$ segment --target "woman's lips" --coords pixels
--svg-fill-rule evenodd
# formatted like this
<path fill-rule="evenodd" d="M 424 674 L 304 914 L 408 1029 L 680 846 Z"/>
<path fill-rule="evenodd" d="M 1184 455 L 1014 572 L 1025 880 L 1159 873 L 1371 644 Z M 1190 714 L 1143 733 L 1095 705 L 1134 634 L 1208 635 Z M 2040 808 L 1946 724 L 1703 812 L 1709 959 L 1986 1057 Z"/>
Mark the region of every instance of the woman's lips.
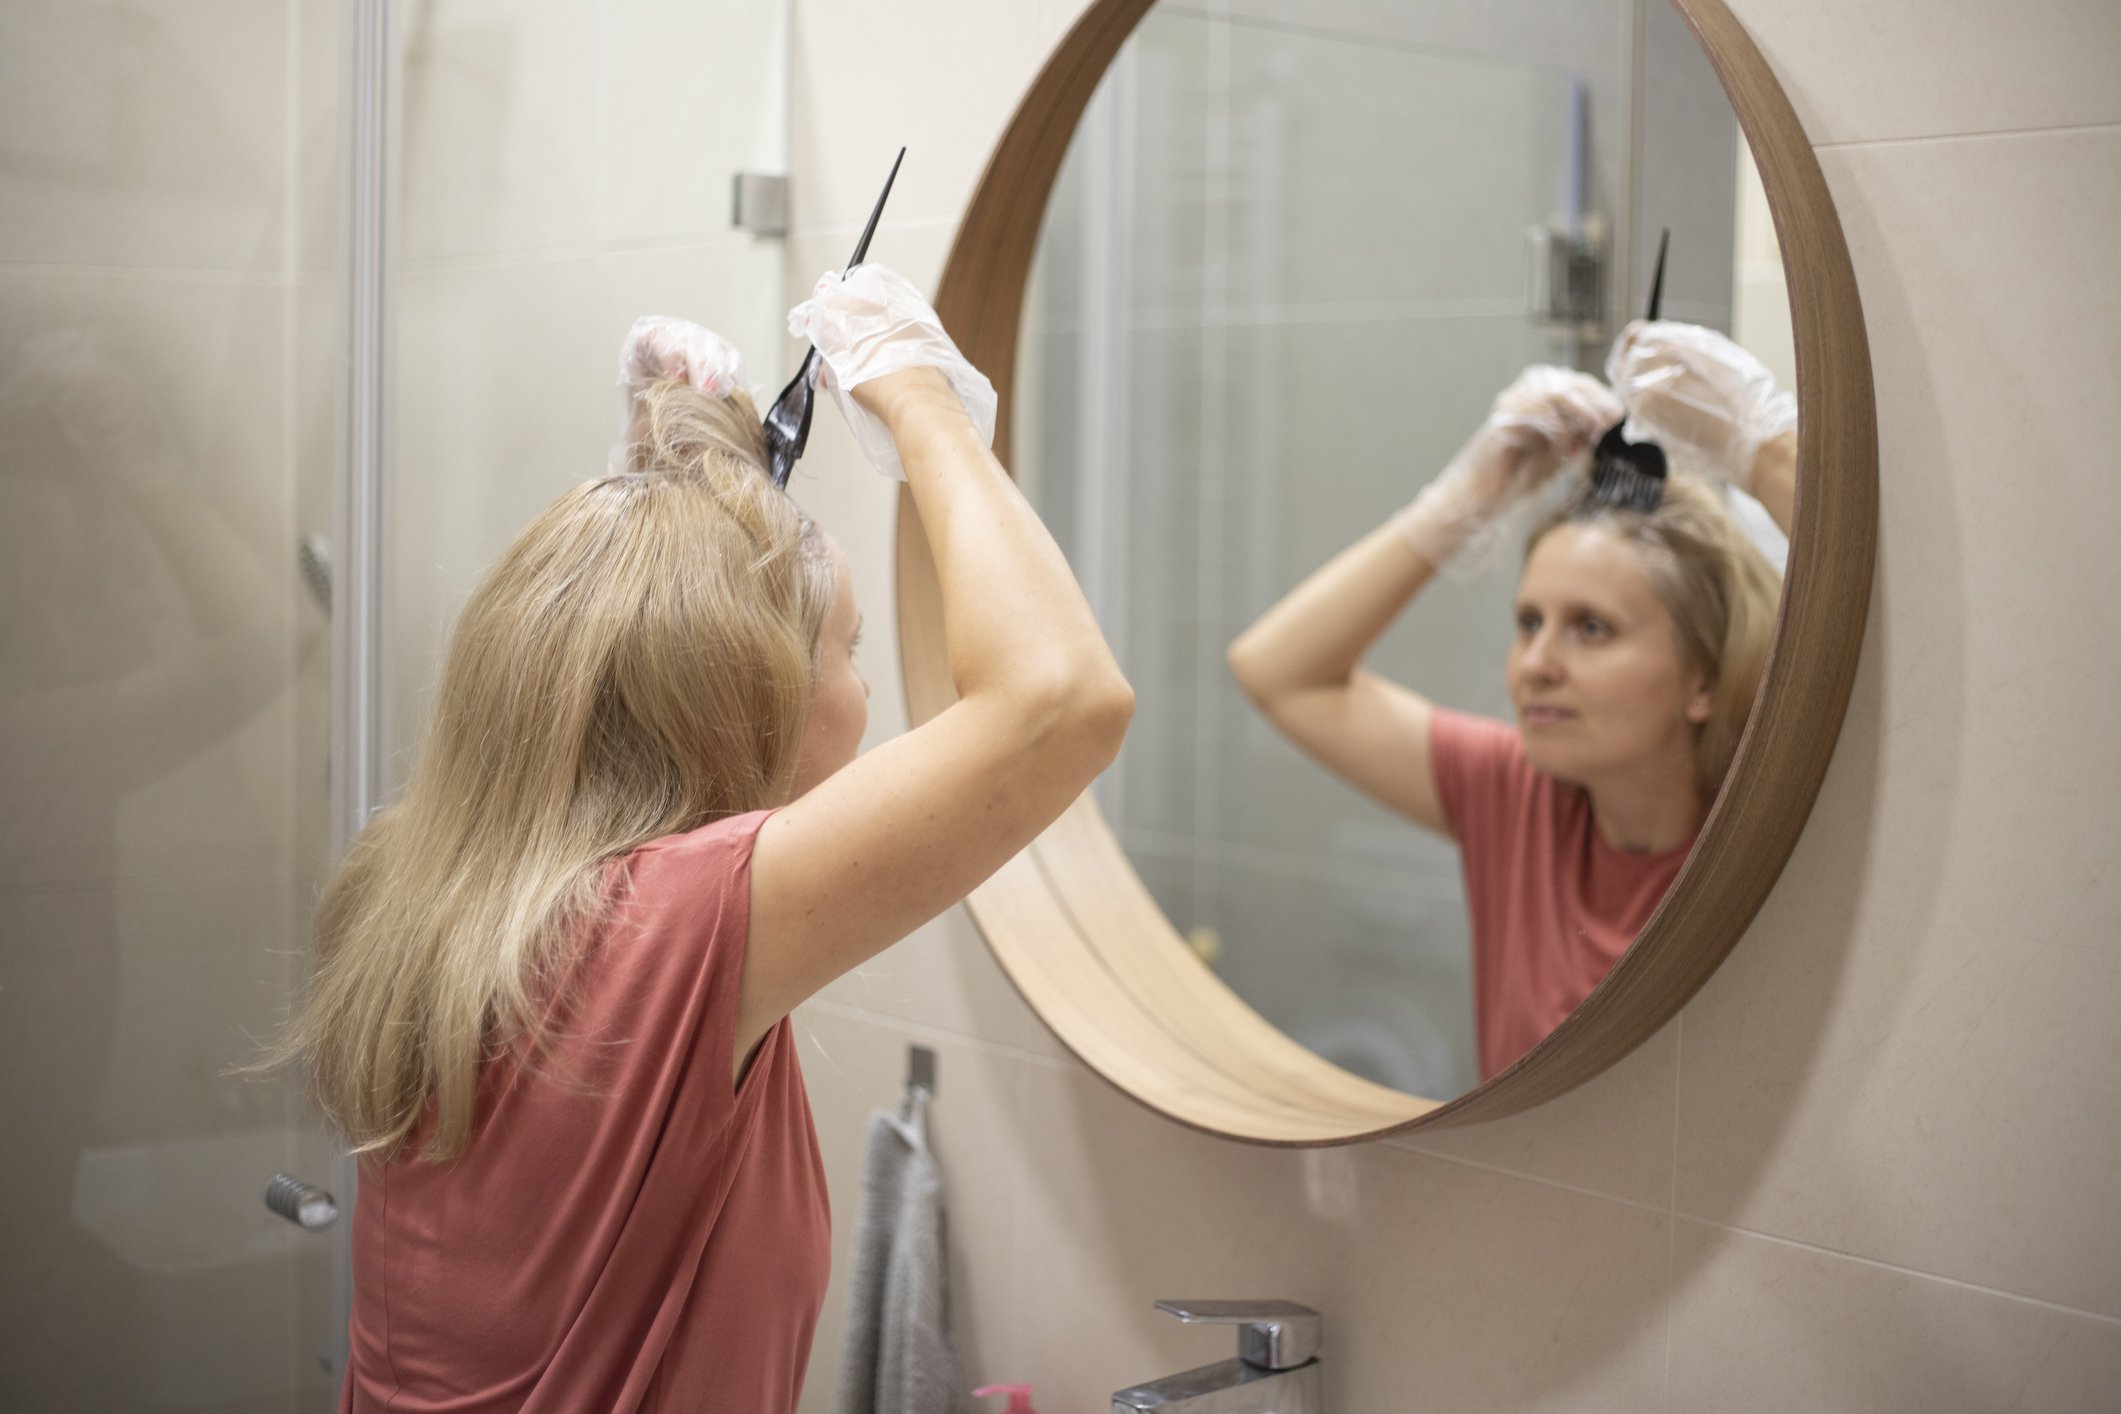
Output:
<path fill-rule="evenodd" d="M 1526 725 L 1552 725 L 1574 719 L 1577 714 L 1571 710 L 1552 706 L 1539 706 L 1535 705 L 1521 708 L 1521 718 Z"/>

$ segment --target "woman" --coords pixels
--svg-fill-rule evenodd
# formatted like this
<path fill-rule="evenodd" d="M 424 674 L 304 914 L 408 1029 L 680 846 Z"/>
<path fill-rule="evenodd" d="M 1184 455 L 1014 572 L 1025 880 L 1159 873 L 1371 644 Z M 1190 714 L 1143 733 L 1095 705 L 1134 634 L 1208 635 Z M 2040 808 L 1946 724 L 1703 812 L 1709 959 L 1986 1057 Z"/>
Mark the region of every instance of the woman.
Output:
<path fill-rule="evenodd" d="M 1725 512 L 1719 491 L 1682 468 L 1701 468 L 1754 491 L 1787 532 L 1793 499 L 1794 406 L 1750 356 L 1712 332 L 1678 324 L 1635 324 L 1615 347 L 1608 374 L 1628 402 L 1585 374 L 1533 367 L 1499 397 L 1485 426 L 1410 506 L 1315 573 L 1234 641 L 1228 662 L 1248 697 L 1294 743 L 1355 786 L 1460 846 L 1473 934 L 1476 1037 L 1483 1080 L 1506 1068 L 1574 1010 L 1632 942 L 1681 866 L 1734 755 L 1765 660 L 1780 583 Z M 1667 444 L 1676 467 L 1657 511 L 1617 511 L 1583 488 L 1538 522 L 1527 543 L 1505 673 L 1516 726 L 1451 711 L 1359 667 L 1372 644 L 1441 567 L 1474 552 L 1613 425 L 1632 413 L 1636 432 Z"/>
<path fill-rule="evenodd" d="M 634 433 L 623 468 L 564 494 L 523 532 L 471 595 L 452 636 L 429 735 L 404 794 L 361 835 L 321 901 L 315 979 L 283 1049 L 307 1063 L 322 1111 L 364 1157 L 354 1236 L 353 1352 L 341 1409 L 786 1411 L 795 1408 L 829 1261 L 825 1185 L 787 1018 L 792 1007 L 955 903 L 1041 831 L 1116 756 L 1133 700 L 1060 554 L 991 454 L 952 387 L 979 383 L 911 285 L 874 264 L 825 281 L 802 309 L 833 385 L 888 430 L 936 554 L 958 701 L 930 722 L 857 759 L 868 694 L 852 658 L 859 622 L 845 555 L 767 476 L 758 414 L 736 384 L 734 351 L 697 328 L 641 325 L 629 348 Z"/>

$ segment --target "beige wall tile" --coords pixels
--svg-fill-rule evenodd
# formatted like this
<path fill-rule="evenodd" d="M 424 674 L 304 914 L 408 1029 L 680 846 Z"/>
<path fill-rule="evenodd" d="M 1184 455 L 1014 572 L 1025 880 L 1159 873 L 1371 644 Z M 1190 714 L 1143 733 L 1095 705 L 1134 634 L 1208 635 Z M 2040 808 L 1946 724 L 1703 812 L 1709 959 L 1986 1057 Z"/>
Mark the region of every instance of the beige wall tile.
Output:
<path fill-rule="evenodd" d="M 1037 0 L 995 0 L 975 5 L 956 0 L 913 0 L 885 7 L 853 0 L 794 0 L 792 55 L 794 218 L 800 228 L 830 226 L 860 229 L 899 145 L 910 149 L 890 203 L 898 220 L 955 218 L 1043 54 Z"/>
<path fill-rule="evenodd" d="M 599 25 L 596 10 L 564 0 L 401 0 L 392 7 L 394 52 L 398 65 L 398 239 L 395 259 L 411 262 L 580 245 L 596 238 L 600 232 Z"/>
<path fill-rule="evenodd" d="M 1669 1408 L 1729 1411 L 1862 1410 L 1870 1414 L 1969 1414 L 2002 1409 L 2087 1414 L 2111 1409 L 2121 1382 L 2121 1324 L 1709 1225 L 1681 1221 L 1676 1232 Z"/>
<path fill-rule="evenodd" d="M 1018 1125 L 1025 1133 L 1022 1327 L 1027 1337 L 1021 1377 L 1037 1385 L 1041 1408 L 1097 1410 L 1113 1390 L 1230 1356 L 1228 1329 L 1184 1327 L 1150 1309 L 1157 1298 L 1271 1296 L 1297 1300 L 1324 1313 L 1328 1405 L 1346 1409 L 1643 1410 L 1659 1403 L 1665 1345 L 1666 1215 L 1382 1146 L 1301 1152 L 1234 1144 L 1179 1130 L 1074 1067 L 1066 1071 L 1029 1070 Z"/>
<path fill-rule="evenodd" d="M 179 6 L 127 6 L 111 0 L 19 0 L 0 10 L 0 259 L 172 269 L 277 270 L 290 258 L 284 242 L 288 92 L 287 5 L 279 0 L 204 0 Z"/>
<path fill-rule="evenodd" d="M 602 8 L 598 65 L 599 179 L 596 213 L 599 232 L 606 238 L 721 235 L 730 232 L 730 175 L 737 170 L 786 171 L 788 127 L 783 29 L 787 0 L 723 0 L 715 4 L 637 2 Z"/>
<path fill-rule="evenodd" d="M 2121 10 L 2106 0 L 2046 0 L 2032 7 L 1977 0 L 1854 9 L 1825 0 L 1732 0 L 1731 5 L 1775 71 L 1815 144 L 2121 121 L 2121 90 L 2112 81 L 2112 58 L 2121 51 Z"/>
<path fill-rule="evenodd" d="M 2121 185 L 2095 177 L 2121 169 L 2121 129 L 1870 147 L 1825 156 L 1862 285 L 1877 374 L 1883 456 L 1879 578 L 1856 696 L 1809 831 L 1751 934 L 1687 1012 L 1677 1187 L 1680 1211 L 2090 1310 L 2121 1315 L 2121 1234 L 2108 1219 L 2121 1198 L 2121 1105 L 2110 1082 L 2121 1053 L 2109 1003 L 2121 981 L 2112 920 L 2121 914 L 2121 876 L 2112 868 L 2121 754 L 2105 708 L 2121 686 L 2107 606 L 2121 589 L 2105 529 L 2117 510 L 2105 413 L 2121 337 L 2100 311 L 2121 301 L 2103 235 L 2121 215 Z"/>
<path fill-rule="evenodd" d="M 807 1005 L 796 1015 L 801 1059 L 827 1172 L 834 1215 L 833 1281 L 815 1340 L 802 1408 L 819 1411 L 834 1409 L 844 1337 L 845 1284 L 860 1220 L 861 1173 L 871 1111 L 898 1109 L 903 1096 L 909 1045 L 924 1045 L 937 1053 L 937 1094 L 930 1112 L 930 1141 L 946 1183 L 951 1319 L 968 1385 L 1008 1378 L 1020 1340 L 1015 1327 L 1020 1173 L 1026 1158 L 1020 1119 L 1021 1064 L 979 1046 L 862 1017 L 828 1003 Z"/>
<path fill-rule="evenodd" d="M 1388 1142 L 1412 1150 L 1496 1168 L 1663 1210 L 1670 1205 L 1677 1077 L 1682 1058 L 1681 1025 L 1675 1020 L 1614 1067 L 1574 1091 L 1529 1111 L 1484 1123 L 1416 1132 Z"/>
<path fill-rule="evenodd" d="M 447 629 L 478 576 L 534 515 L 570 484 L 603 473 L 618 432 L 617 345 L 596 303 L 604 271 L 594 257 L 406 271 L 397 278 L 390 383 L 385 393 L 395 494 L 388 531 L 393 595 L 388 607 L 395 681 L 394 784 L 418 739 Z"/>

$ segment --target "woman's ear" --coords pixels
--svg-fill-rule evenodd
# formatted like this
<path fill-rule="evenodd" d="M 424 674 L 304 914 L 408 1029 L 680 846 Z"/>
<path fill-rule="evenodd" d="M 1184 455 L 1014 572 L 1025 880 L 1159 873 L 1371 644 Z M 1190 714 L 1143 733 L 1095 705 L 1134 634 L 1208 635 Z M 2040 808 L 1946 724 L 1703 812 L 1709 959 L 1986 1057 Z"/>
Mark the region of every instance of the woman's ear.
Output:
<path fill-rule="evenodd" d="M 1688 702 L 1685 712 L 1686 720 L 1697 726 L 1706 724 L 1713 715 L 1715 704 L 1715 683 L 1707 678 L 1697 678 L 1694 691 Z"/>

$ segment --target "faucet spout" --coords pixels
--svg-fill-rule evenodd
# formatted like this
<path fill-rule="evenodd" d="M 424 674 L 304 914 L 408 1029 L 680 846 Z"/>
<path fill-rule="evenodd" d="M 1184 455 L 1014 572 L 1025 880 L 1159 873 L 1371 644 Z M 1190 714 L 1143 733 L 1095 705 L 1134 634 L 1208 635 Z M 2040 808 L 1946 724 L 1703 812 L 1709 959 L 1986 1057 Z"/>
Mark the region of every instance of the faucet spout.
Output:
<path fill-rule="evenodd" d="M 1145 1411 L 1158 1411 L 1162 1414 L 1324 1414 L 1321 1364 L 1315 1358 L 1298 1367 L 1271 1371 L 1241 1359 L 1227 1360 L 1114 1393 L 1111 1414 L 1141 1414 Z"/>
<path fill-rule="evenodd" d="M 1205 1301 L 1158 1301 L 1157 1309 L 1188 1323 L 1203 1322 L 1239 1326 L 1239 1357 L 1116 1392 L 1111 1407 L 1114 1414 L 1141 1414 L 1148 1410 L 1169 1414 L 1324 1414 L 1323 1383 L 1318 1351 L 1322 1343 L 1322 1319 L 1314 1309 L 1280 1300 Z"/>

